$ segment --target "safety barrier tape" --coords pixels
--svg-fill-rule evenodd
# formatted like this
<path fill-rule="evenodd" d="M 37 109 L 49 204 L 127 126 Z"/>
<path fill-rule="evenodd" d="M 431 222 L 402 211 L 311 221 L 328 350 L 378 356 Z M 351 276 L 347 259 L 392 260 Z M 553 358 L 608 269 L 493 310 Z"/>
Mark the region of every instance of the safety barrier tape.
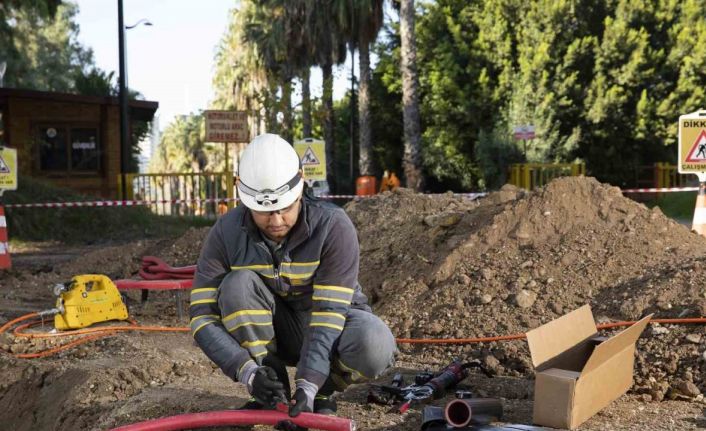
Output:
<path fill-rule="evenodd" d="M 698 187 L 675 187 L 673 188 L 645 188 L 623 189 L 622 192 L 625 193 L 651 193 L 674 192 L 698 191 Z"/>
<path fill-rule="evenodd" d="M 111 201 L 107 200 L 95 201 L 73 202 L 24 203 L 20 204 L 6 204 L 4 208 L 56 208 L 79 207 L 127 207 L 153 205 L 170 204 L 200 203 L 238 201 L 238 198 L 210 198 L 202 199 L 198 198 L 196 199 L 153 200 L 123 200 Z M 353 195 L 325 195 L 318 197 L 322 199 L 345 199 L 368 198 L 376 195 L 365 195 L 361 196 Z M 472 200 L 487 195 L 487 193 L 456 193 L 452 196 L 463 197 L 468 197 Z"/>

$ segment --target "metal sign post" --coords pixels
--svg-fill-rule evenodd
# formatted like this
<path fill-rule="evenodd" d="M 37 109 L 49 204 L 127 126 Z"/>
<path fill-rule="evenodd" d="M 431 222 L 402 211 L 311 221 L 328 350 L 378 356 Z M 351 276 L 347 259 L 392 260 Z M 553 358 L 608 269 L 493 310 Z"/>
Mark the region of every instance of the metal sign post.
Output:
<path fill-rule="evenodd" d="M 527 160 L 527 140 L 531 140 L 535 138 L 535 129 L 534 125 L 524 125 L 520 126 L 515 126 L 513 130 L 513 135 L 514 139 L 523 141 L 523 149 L 525 160 Z"/>

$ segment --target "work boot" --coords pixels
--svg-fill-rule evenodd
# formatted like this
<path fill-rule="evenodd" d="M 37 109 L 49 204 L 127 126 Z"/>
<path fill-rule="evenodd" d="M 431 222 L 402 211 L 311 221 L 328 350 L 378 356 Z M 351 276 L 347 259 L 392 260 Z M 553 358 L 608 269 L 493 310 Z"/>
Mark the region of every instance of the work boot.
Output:
<path fill-rule="evenodd" d="M 329 415 L 334 415 L 337 410 L 337 404 L 331 395 L 323 395 L 319 392 L 315 397 L 313 405 L 313 412 L 318 414 Z"/>

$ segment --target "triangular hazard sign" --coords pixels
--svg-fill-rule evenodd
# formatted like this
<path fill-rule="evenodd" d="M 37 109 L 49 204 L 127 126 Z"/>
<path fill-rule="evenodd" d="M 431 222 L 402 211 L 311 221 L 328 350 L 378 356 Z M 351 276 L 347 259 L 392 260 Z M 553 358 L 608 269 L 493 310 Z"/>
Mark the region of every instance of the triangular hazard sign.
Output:
<path fill-rule="evenodd" d="M 311 146 L 308 146 L 302 157 L 302 165 L 316 165 L 321 164 L 319 160 L 312 149 Z"/>
<path fill-rule="evenodd" d="M 694 143 L 686 158 L 686 162 L 706 162 L 706 130 L 702 130 L 698 137 Z"/>
<path fill-rule="evenodd" d="M 1 156 L 0 157 L 0 173 L 10 173 L 10 169 L 6 162 L 5 162 Z"/>

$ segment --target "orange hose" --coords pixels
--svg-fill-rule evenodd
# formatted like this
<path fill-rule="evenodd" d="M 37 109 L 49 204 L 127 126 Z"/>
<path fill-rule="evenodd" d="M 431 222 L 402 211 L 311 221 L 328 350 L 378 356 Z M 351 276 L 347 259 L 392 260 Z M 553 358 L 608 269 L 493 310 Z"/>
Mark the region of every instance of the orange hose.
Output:
<path fill-rule="evenodd" d="M 0 335 L 5 332 L 14 324 L 30 318 L 39 316 L 39 312 L 34 312 L 19 317 L 8 322 L 1 327 L 0 328 Z"/>
<path fill-rule="evenodd" d="M 24 329 L 43 323 L 43 320 L 34 321 L 21 324 L 13 330 L 14 335 L 18 337 L 29 338 L 44 338 L 93 334 L 88 336 L 77 339 L 65 344 L 45 350 L 33 353 L 13 354 L 16 358 L 43 358 L 88 342 L 116 334 L 122 332 L 133 330 L 157 332 L 187 332 L 191 329 L 187 327 L 139 326 L 134 319 L 128 319 L 131 325 L 112 326 L 100 328 L 91 328 L 53 333 L 28 333 L 20 332 Z M 6 331 L 15 324 L 31 318 L 40 316 L 38 312 L 34 312 L 19 317 L 8 322 L 0 328 L 0 335 Z"/>
<path fill-rule="evenodd" d="M 398 338 L 395 340 L 399 343 L 418 344 L 467 344 L 485 342 L 506 341 L 526 338 L 525 334 L 510 335 L 478 338 L 434 339 L 430 338 L 424 339 Z M 649 323 L 672 324 L 687 324 L 706 323 L 706 318 L 702 317 L 698 318 L 657 319 L 651 319 Z M 621 321 L 616 322 L 600 324 L 596 326 L 598 330 L 607 329 L 618 327 L 629 326 L 637 322 L 635 321 Z"/>
<path fill-rule="evenodd" d="M 35 321 L 23 324 L 14 329 L 14 334 L 19 337 L 32 338 L 44 338 L 93 334 L 54 348 L 30 354 L 14 354 L 19 358 L 36 358 L 45 357 L 93 340 L 128 331 L 167 332 L 187 332 L 191 329 L 186 327 L 138 326 L 134 320 L 130 319 L 131 325 L 112 326 L 101 328 L 91 328 L 53 333 L 38 333 L 34 334 L 22 332 L 22 330 L 38 324 L 42 321 Z M 418 344 L 466 344 L 515 340 L 525 338 L 526 334 L 515 334 L 510 335 L 474 338 L 451 338 L 447 339 L 427 338 L 423 339 L 401 338 L 396 339 L 397 343 Z M 700 317 L 698 318 L 656 319 L 652 319 L 649 323 L 672 324 L 706 324 L 706 318 Z M 17 323 L 39 315 L 35 312 L 19 317 L 8 322 L 0 328 L 0 334 L 4 333 L 8 328 Z M 597 325 L 598 330 L 634 325 L 635 321 L 621 321 Z"/>
<path fill-rule="evenodd" d="M 20 354 L 13 355 L 18 358 L 30 359 L 46 357 L 88 342 L 94 340 L 102 338 L 106 336 L 114 334 L 114 332 L 106 332 L 106 333 L 84 337 L 78 339 L 66 344 L 42 351 L 34 353 Z"/>
<path fill-rule="evenodd" d="M 82 329 L 69 331 L 65 331 L 53 333 L 30 333 L 22 332 L 22 330 L 40 324 L 42 321 L 34 321 L 20 325 L 13 330 L 14 334 L 19 337 L 30 338 L 47 338 L 67 336 L 73 336 L 87 334 L 92 334 L 104 332 L 122 332 L 134 330 L 137 331 L 160 332 L 188 332 L 191 328 L 185 327 L 144 326 L 137 325 L 136 322 L 129 326 L 124 325 Z"/>

